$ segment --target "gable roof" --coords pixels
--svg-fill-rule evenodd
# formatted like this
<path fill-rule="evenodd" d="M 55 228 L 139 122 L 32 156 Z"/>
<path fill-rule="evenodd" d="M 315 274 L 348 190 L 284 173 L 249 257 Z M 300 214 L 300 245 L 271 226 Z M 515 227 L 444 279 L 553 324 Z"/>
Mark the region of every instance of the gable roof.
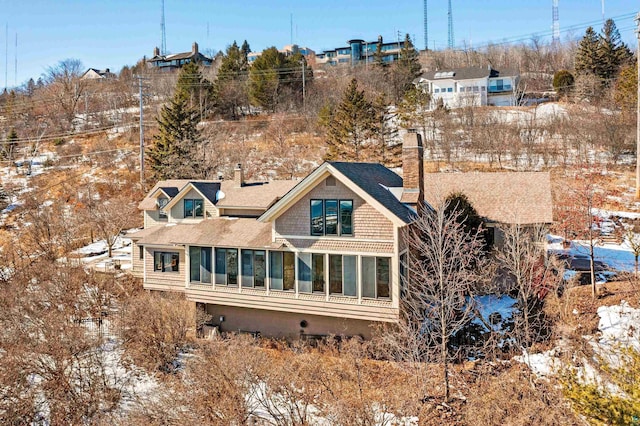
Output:
<path fill-rule="evenodd" d="M 398 200 L 388 188 L 395 188 L 403 186 L 403 179 L 398 175 L 381 164 L 373 163 L 328 162 L 337 170 L 372 197 L 379 202 L 405 223 L 411 222 L 415 216 L 412 210 Z"/>
<path fill-rule="evenodd" d="M 166 195 L 171 198 L 175 197 L 179 192 L 179 188 L 175 187 L 161 187 L 160 190 L 162 190 L 165 194 Z"/>
<path fill-rule="evenodd" d="M 346 186 L 379 210 L 389 219 L 399 225 L 409 223 L 414 219 L 414 214 L 410 208 L 401 203 L 389 189 L 393 187 L 402 187 L 402 178 L 379 163 L 370 163 L 325 162 L 308 175 L 263 214 L 258 220 L 263 221 L 269 221 L 277 218 L 286 207 L 308 192 L 322 179 L 330 174 L 335 176 Z"/>
<path fill-rule="evenodd" d="M 157 208 L 155 196 L 156 192 L 161 189 L 166 195 L 172 198 L 189 182 L 189 180 L 181 179 L 172 179 L 168 180 L 162 180 L 157 182 L 147 195 L 138 205 L 138 210 L 153 210 Z M 174 190 L 168 188 L 175 188 L 175 195 L 170 195 L 169 192 L 174 192 Z"/>
<path fill-rule="evenodd" d="M 546 172 L 503 172 L 489 173 L 472 172 L 470 173 L 431 173 L 425 174 L 424 183 L 425 199 L 431 206 L 437 206 L 441 200 L 453 193 L 463 192 L 480 215 L 494 222 L 517 224 L 537 224 L 552 223 L 553 219 L 550 174 Z"/>
<path fill-rule="evenodd" d="M 489 78 L 495 78 L 509 76 L 516 76 L 520 74 L 514 69 L 506 68 L 501 71 L 488 67 L 467 67 L 463 68 L 460 68 L 426 71 L 413 82 L 424 80 L 436 81 L 441 80 L 455 80 L 457 81 L 470 79 Z M 443 76 L 448 73 L 448 77 L 435 77 L 438 73 Z"/>
<path fill-rule="evenodd" d="M 198 181 L 194 182 L 190 182 L 197 191 L 199 192 L 208 200 L 213 204 L 217 203 L 216 202 L 216 198 L 217 194 L 220 189 L 220 182 L 201 182 Z"/>

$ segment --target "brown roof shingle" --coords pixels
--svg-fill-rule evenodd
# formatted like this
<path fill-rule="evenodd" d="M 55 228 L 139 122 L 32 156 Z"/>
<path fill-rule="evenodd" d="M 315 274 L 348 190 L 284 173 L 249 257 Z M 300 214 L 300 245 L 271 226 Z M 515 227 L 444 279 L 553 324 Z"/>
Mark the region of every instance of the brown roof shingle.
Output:
<path fill-rule="evenodd" d="M 241 187 L 236 187 L 233 181 L 223 181 L 221 187 L 224 197 L 217 202 L 216 206 L 221 207 L 238 207 L 266 209 L 284 195 L 300 181 L 290 180 L 277 180 L 273 181 L 248 183 Z"/>
<path fill-rule="evenodd" d="M 258 248 L 271 246 L 271 224 L 258 222 L 254 219 L 246 218 L 229 218 L 224 217 L 204 220 L 194 224 L 170 224 L 156 226 L 128 235 L 140 245 L 164 245 L 181 244 L 207 246 L 234 247 L 245 247 Z"/>
<path fill-rule="evenodd" d="M 464 193 L 480 215 L 491 221 L 503 223 L 531 224 L 552 223 L 552 200 L 550 174 L 545 172 L 504 172 L 488 173 L 472 172 L 470 173 L 427 173 L 424 178 L 425 200 L 433 206 L 437 206 L 439 201 L 456 192 Z"/>

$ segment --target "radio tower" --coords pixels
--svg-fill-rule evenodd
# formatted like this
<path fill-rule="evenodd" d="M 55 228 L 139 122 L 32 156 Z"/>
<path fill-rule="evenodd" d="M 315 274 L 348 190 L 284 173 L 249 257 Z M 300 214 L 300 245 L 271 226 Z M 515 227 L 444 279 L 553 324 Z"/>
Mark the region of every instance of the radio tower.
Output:
<path fill-rule="evenodd" d="M 424 10 L 423 14 L 424 32 L 424 42 L 425 50 L 428 50 L 428 19 L 427 0 L 424 0 Z"/>
<path fill-rule="evenodd" d="M 162 0 L 161 5 L 162 9 L 161 10 L 161 44 L 160 51 L 161 55 L 166 55 L 166 39 L 165 18 L 165 9 L 164 4 L 165 4 L 164 0 Z"/>
<path fill-rule="evenodd" d="M 560 30 L 559 19 L 558 6 L 559 0 L 553 0 L 552 7 L 552 43 L 555 45 L 559 43 L 560 39 Z"/>
<path fill-rule="evenodd" d="M 448 48 L 453 50 L 455 43 L 453 26 L 452 5 L 452 1 L 448 0 Z"/>

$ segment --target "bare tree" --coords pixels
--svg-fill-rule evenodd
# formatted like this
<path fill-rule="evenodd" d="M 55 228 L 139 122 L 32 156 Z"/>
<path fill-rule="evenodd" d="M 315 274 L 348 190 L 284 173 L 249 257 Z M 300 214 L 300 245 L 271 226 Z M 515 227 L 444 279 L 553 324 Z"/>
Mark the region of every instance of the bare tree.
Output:
<path fill-rule="evenodd" d="M 52 104 L 59 108 L 62 114 L 62 127 L 66 130 L 72 127 L 76 114 L 79 102 L 83 98 L 87 84 L 87 80 L 80 79 L 83 71 L 83 66 L 81 61 L 77 59 L 66 59 L 61 61 L 57 64 L 48 68 L 43 76 L 46 84 L 46 92 L 49 98 L 53 100 Z"/>
<path fill-rule="evenodd" d="M 449 363 L 451 358 L 450 343 L 453 336 L 470 320 L 473 309 L 473 302 L 469 296 L 473 286 L 479 279 L 477 272 L 481 256 L 482 242 L 479 232 L 472 234 L 465 231 L 464 221 L 459 218 L 461 213 L 454 208 L 449 211 L 447 202 L 441 202 L 436 210 L 424 212 L 418 219 L 409 226 L 404 234 L 408 247 L 408 277 L 405 281 L 402 308 L 402 321 L 418 339 L 437 348 L 438 359 L 442 366 L 445 400 L 450 400 Z"/>
<path fill-rule="evenodd" d="M 514 337 L 518 346 L 527 348 L 544 336 L 549 327 L 542 308 L 544 299 L 548 293 L 556 291 L 561 275 L 557 269 L 545 257 L 544 241 L 546 233 L 546 228 L 539 226 L 528 227 L 518 224 L 503 227 L 504 236 L 502 248 L 496 251 L 495 256 L 502 271 L 506 273 L 506 289 L 508 293 L 516 295 L 518 302 L 518 309 L 514 316 Z"/>

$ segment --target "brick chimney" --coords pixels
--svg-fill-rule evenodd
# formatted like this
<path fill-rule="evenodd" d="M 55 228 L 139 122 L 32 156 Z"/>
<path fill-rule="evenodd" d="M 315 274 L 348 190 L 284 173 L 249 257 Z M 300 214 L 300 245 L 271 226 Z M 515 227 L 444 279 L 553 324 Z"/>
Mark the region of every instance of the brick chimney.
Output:
<path fill-rule="evenodd" d="M 242 166 L 239 162 L 235 167 L 234 170 L 234 177 L 233 179 L 234 183 L 234 187 L 240 187 L 244 186 L 244 178 Z"/>
<path fill-rule="evenodd" d="M 160 52 L 158 47 L 155 47 L 153 51 L 153 56 L 156 57 L 160 55 Z"/>
<path fill-rule="evenodd" d="M 401 202 L 409 205 L 420 211 L 424 202 L 424 191 L 423 150 L 421 135 L 413 129 L 409 129 L 404 136 L 403 143 L 402 165 L 403 171 L 403 190 L 401 198 Z"/>
<path fill-rule="evenodd" d="M 198 46 L 197 42 L 194 42 L 192 45 L 192 53 L 195 55 L 199 54 L 198 53 Z"/>

